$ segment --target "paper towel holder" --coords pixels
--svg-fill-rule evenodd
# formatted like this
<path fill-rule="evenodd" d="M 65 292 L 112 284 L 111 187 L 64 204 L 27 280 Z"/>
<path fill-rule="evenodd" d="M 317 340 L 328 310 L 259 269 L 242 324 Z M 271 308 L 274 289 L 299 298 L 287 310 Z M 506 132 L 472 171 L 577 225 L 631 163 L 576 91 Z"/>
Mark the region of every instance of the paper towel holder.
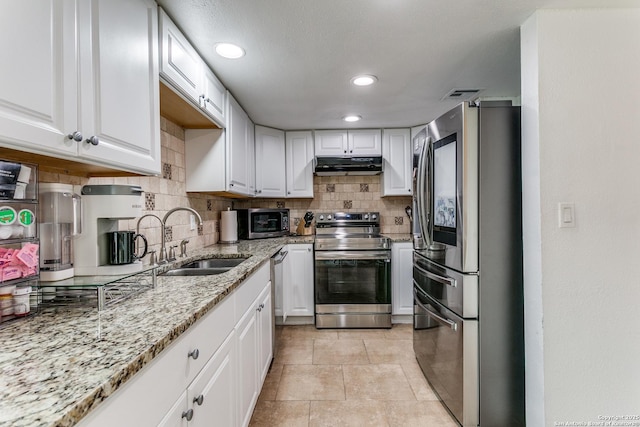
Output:
<path fill-rule="evenodd" d="M 227 207 L 227 210 L 221 212 L 220 231 L 220 239 L 217 243 L 224 244 L 234 244 L 238 243 L 237 222 L 237 211 L 231 211 L 231 207 Z M 231 239 L 223 240 L 223 231 L 227 227 L 233 227 L 228 230 L 231 236 L 226 236 L 229 237 L 233 236 Z M 236 215 L 232 215 L 231 212 L 232 212 Z"/>

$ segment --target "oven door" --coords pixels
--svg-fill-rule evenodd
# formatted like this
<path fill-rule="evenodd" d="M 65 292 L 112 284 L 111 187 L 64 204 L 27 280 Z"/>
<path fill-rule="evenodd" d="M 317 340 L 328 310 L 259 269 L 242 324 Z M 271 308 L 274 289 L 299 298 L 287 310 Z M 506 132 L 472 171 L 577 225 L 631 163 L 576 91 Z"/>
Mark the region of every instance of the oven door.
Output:
<path fill-rule="evenodd" d="M 427 296 L 414 282 L 414 337 L 413 342 L 416 358 L 426 378 L 452 415 L 464 426 L 477 426 L 479 421 L 478 346 L 478 320 L 465 320 Z"/>
<path fill-rule="evenodd" d="M 315 251 L 315 305 L 352 305 L 357 304 L 388 305 L 390 313 L 391 298 L 390 285 L 390 251 L 386 250 L 380 251 L 373 250 L 369 251 Z"/>

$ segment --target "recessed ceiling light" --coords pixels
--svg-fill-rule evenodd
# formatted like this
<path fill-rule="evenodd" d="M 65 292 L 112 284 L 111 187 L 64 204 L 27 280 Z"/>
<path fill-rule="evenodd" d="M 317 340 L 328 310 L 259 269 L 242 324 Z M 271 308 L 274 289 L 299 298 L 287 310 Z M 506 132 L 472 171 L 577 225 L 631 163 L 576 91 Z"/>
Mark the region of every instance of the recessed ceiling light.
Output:
<path fill-rule="evenodd" d="M 357 86 L 366 86 L 371 85 L 377 82 L 377 77 L 372 75 L 360 75 L 356 76 L 351 79 L 351 83 Z"/>
<path fill-rule="evenodd" d="M 349 115 L 344 117 L 343 116 L 343 120 L 347 122 L 354 122 L 358 121 L 362 119 L 362 117 L 358 115 Z"/>
<path fill-rule="evenodd" d="M 244 49 L 234 44 L 228 43 L 217 43 L 215 46 L 215 50 L 217 54 L 225 58 L 230 59 L 237 59 L 243 57 L 245 53 Z"/>

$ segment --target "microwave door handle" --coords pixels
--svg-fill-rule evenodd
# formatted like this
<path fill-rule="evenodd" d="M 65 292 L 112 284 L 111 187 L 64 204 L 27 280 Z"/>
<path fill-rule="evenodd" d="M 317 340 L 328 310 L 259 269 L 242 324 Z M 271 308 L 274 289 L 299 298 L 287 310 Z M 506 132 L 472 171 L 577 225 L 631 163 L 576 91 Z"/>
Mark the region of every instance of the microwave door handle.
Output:
<path fill-rule="evenodd" d="M 427 315 L 445 326 L 450 327 L 453 331 L 457 331 L 457 323 L 443 317 L 433 311 L 429 309 L 424 305 L 422 303 L 418 298 L 416 289 L 414 287 L 414 300 L 416 304 L 423 310 L 427 313 Z"/>
<path fill-rule="evenodd" d="M 457 281 L 454 279 L 442 276 L 439 275 L 428 271 L 422 268 L 415 264 L 414 263 L 414 268 L 429 278 L 443 284 L 448 285 L 453 287 L 457 287 Z"/>

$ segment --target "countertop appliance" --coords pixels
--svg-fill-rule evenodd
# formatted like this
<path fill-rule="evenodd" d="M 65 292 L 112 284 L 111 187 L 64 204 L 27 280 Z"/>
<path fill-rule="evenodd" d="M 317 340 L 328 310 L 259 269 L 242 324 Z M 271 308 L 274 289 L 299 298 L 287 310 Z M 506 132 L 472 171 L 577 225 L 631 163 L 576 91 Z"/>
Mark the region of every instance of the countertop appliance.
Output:
<path fill-rule="evenodd" d="M 44 281 L 54 281 L 66 279 L 74 276 L 73 259 L 73 240 L 82 233 L 82 219 L 81 196 L 74 193 L 73 186 L 69 184 L 49 183 L 41 183 L 38 190 L 39 194 L 39 224 L 38 222 L 40 241 L 40 278 Z"/>
<path fill-rule="evenodd" d="M 315 320 L 317 328 L 391 328 L 391 291 L 390 284 L 391 262 L 389 239 L 380 235 L 380 218 L 378 212 L 349 213 L 338 212 L 316 214 L 316 237 L 314 245 L 315 275 Z"/>
<path fill-rule="evenodd" d="M 288 251 L 281 250 L 272 257 L 271 256 L 270 267 L 271 289 L 271 299 L 274 303 L 278 297 L 282 301 L 283 271 L 283 262 L 287 255 Z M 275 330 L 275 308 L 272 312 L 272 343 L 273 359 L 275 359 L 278 347 L 277 336 Z"/>
<path fill-rule="evenodd" d="M 239 238 L 248 240 L 255 239 L 277 237 L 289 235 L 290 231 L 290 213 L 288 209 L 249 208 L 251 209 L 237 209 L 238 235 Z"/>
<path fill-rule="evenodd" d="M 142 263 L 137 261 L 124 265 L 110 265 L 109 261 L 110 247 L 108 233 L 118 231 L 120 220 L 131 219 L 141 216 L 144 202 L 142 195 L 142 188 L 138 186 L 120 185 L 86 185 L 81 187 L 80 193 L 82 197 L 83 207 L 83 233 L 75 239 L 74 266 L 75 274 L 81 276 L 110 275 L 118 275 L 136 272 L 142 270 Z"/>
<path fill-rule="evenodd" d="M 426 143 L 420 161 L 417 202 L 421 229 L 424 233 L 425 249 L 414 251 L 414 348 L 417 359 L 426 377 L 451 413 L 462 426 L 525 426 L 524 387 L 524 345 L 521 198 L 520 109 L 503 103 L 480 103 L 474 106 L 464 102 L 427 125 Z"/>

